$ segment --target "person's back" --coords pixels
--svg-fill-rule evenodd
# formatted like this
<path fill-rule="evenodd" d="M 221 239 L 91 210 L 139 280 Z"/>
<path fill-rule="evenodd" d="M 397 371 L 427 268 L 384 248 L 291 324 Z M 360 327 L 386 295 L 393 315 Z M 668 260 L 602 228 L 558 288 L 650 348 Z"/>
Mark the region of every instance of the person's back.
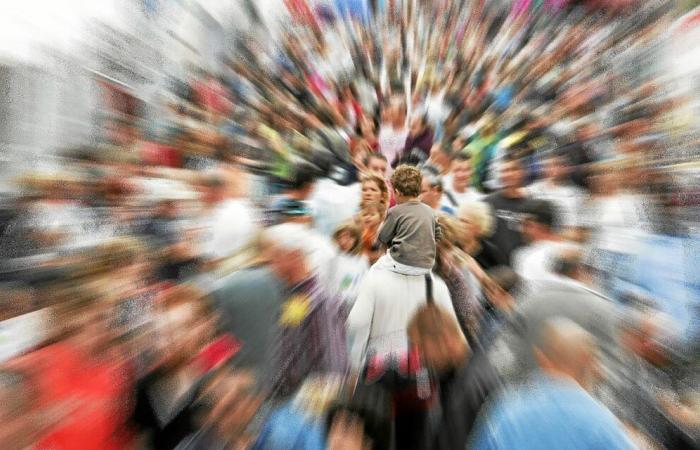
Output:
<path fill-rule="evenodd" d="M 407 327 L 411 318 L 418 308 L 426 303 L 426 282 L 424 276 L 403 275 L 375 265 L 370 270 L 361 284 L 358 297 L 348 318 L 347 324 L 350 341 L 351 363 L 356 368 L 360 368 L 367 353 L 381 354 L 407 348 Z M 433 276 L 433 294 L 435 303 L 444 308 L 456 317 L 447 287 L 443 281 Z"/>
<path fill-rule="evenodd" d="M 239 365 L 265 370 L 269 364 L 275 334 L 278 327 L 278 312 L 284 300 L 282 285 L 269 269 L 262 267 L 239 271 L 222 280 L 212 296 L 222 316 L 222 325 L 225 330 L 233 334 L 244 344 L 236 358 Z"/>
<path fill-rule="evenodd" d="M 395 261 L 406 265 L 430 270 L 434 264 L 436 248 L 436 220 L 434 211 L 428 206 L 417 200 L 412 200 L 396 206 L 389 211 L 378 237 L 381 242 L 389 247 L 390 255 Z"/>
<path fill-rule="evenodd" d="M 390 249 L 383 265 L 393 271 L 407 275 L 422 275 L 430 272 L 435 262 L 436 246 L 436 239 L 439 233 L 436 216 L 432 208 L 424 204 L 417 198 L 421 191 L 422 177 L 418 169 L 408 166 L 399 166 L 392 177 L 392 184 L 394 188 L 398 205 L 390 209 L 384 222 L 379 232 L 378 240 Z"/>
<path fill-rule="evenodd" d="M 620 425 L 612 414 L 583 390 L 579 385 L 572 381 L 553 378 L 539 373 L 535 381 L 515 392 L 503 396 L 494 408 L 490 411 L 488 423 L 475 437 L 472 448 L 476 450 L 487 449 L 607 449 L 630 449 L 634 447 L 624 434 Z"/>
<path fill-rule="evenodd" d="M 591 397 L 587 391 L 593 387 L 596 376 L 598 346 L 595 337 L 571 319 L 561 316 L 555 316 L 535 326 L 528 327 L 533 335 L 532 348 L 539 369 L 523 384 L 496 400 L 475 431 L 471 448 L 476 449 L 630 449 L 634 447 L 626 435 L 621 424 L 610 411 Z"/>

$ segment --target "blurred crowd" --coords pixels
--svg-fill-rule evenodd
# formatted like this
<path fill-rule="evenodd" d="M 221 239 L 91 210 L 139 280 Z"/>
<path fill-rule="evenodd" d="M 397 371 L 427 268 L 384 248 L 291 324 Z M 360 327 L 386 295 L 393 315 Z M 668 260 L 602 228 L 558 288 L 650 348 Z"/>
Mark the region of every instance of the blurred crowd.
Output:
<path fill-rule="evenodd" d="M 65 150 L 60 171 L 30 172 L 17 181 L 19 195 L 3 200 L 0 245 L 0 449 L 353 449 L 698 448 L 700 440 L 700 240 L 697 234 L 697 188 L 687 174 L 687 147 L 700 142 L 683 128 L 694 120 L 682 106 L 689 100 L 672 91 L 667 74 L 654 68 L 653 57 L 674 17 L 668 2 L 532 0 L 341 1 L 314 7 L 304 0 L 287 0 L 289 19 L 273 46 L 261 44 L 254 33 L 236 43 L 236 54 L 225 57 L 220 74 L 196 68 L 163 91 L 166 114 L 147 118 L 128 105 L 104 122 L 105 138 L 91 146 Z M 253 5 L 250 20 L 263 30 L 264 25 Z"/>

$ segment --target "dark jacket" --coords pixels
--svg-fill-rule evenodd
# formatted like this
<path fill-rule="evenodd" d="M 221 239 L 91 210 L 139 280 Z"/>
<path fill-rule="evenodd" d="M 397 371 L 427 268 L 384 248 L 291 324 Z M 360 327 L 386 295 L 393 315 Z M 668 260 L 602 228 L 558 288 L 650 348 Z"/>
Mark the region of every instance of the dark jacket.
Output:
<path fill-rule="evenodd" d="M 432 444 L 431 449 L 442 450 L 464 449 L 478 415 L 489 396 L 497 390 L 501 384 L 499 376 L 484 352 L 477 350 L 463 367 L 444 377 L 440 382 L 441 417 L 432 435 Z"/>

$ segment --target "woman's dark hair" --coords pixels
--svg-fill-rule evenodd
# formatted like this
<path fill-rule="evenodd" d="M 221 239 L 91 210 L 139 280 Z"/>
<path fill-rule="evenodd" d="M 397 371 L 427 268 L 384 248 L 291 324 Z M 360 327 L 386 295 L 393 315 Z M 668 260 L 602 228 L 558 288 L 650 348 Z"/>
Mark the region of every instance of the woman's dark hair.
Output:
<path fill-rule="evenodd" d="M 327 416 L 327 429 L 330 430 L 334 420 L 339 413 L 346 412 L 358 417 L 363 423 L 365 436 L 371 440 L 373 450 L 390 450 L 392 441 L 392 409 L 390 396 L 385 388 L 375 385 L 370 386 L 358 385 L 351 398 L 337 403 L 331 407 Z"/>

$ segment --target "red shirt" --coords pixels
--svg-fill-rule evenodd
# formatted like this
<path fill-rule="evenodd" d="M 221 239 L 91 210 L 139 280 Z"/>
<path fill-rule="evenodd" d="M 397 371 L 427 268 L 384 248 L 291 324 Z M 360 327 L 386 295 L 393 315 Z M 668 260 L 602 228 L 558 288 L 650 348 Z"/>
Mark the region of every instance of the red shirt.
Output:
<path fill-rule="evenodd" d="M 133 406 L 131 374 L 127 364 L 118 358 L 105 358 L 98 360 L 82 353 L 69 343 L 58 343 L 40 350 L 37 356 L 42 366 L 42 373 L 37 381 L 40 406 L 45 406 L 67 401 L 75 402 L 74 408 L 60 424 L 55 427 L 33 447 L 38 450 L 118 450 L 132 447 L 133 436 L 126 425 Z"/>

